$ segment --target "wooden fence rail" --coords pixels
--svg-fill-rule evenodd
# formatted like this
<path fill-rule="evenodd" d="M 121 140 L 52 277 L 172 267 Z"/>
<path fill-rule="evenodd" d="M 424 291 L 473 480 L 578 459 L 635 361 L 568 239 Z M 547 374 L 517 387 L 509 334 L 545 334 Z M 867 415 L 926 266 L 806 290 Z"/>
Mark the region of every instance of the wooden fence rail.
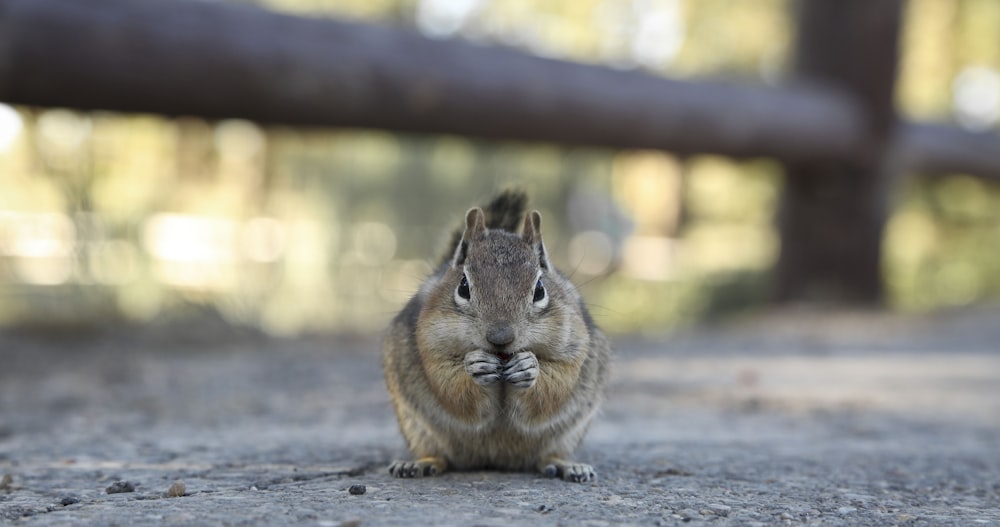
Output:
<path fill-rule="evenodd" d="M 116 0 L 0 0 L 0 101 L 17 104 L 256 120 L 260 122 L 306 126 L 355 127 L 622 148 L 653 148 L 682 153 L 714 153 L 737 157 L 772 156 L 789 164 L 789 182 L 818 178 L 848 191 L 856 186 L 857 200 L 882 187 L 885 167 L 916 172 L 966 172 L 1000 181 L 1000 135 L 977 134 L 944 125 L 898 121 L 891 105 L 899 15 L 903 0 L 807 0 L 800 5 L 797 71 L 800 80 L 776 87 L 734 85 L 705 81 L 676 81 L 642 73 L 541 58 L 510 49 L 428 39 L 406 30 L 282 15 L 254 7 L 221 2 Z M 818 294 L 856 302 L 879 303 L 878 254 L 883 212 L 867 220 L 864 258 L 849 254 L 859 246 L 852 243 L 790 261 L 785 257 L 824 229 L 815 214 L 794 212 L 817 204 L 800 199 L 808 191 L 790 194 L 801 207 L 784 207 L 797 229 L 782 233 L 783 255 L 778 267 L 779 300 L 812 299 L 817 281 L 825 283 Z M 833 234 L 857 237 L 858 221 Z M 852 199 L 844 198 L 824 214 L 834 213 Z M 881 195 L 868 205 L 876 210 L 885 204 Z M 844 269 L 865 266 L 861 275 Z M 792 272 L 796 280 L 782 282 Z"/>

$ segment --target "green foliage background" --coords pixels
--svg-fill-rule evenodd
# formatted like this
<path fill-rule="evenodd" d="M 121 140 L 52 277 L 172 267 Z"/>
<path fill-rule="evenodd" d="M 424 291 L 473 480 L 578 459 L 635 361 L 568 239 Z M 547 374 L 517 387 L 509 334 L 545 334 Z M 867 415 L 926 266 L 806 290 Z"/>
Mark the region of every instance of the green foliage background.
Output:
<path fill-rule="evenodd" d="M 680 159 L 665 153 L 555 147 L 551 145 L 485 142 L 456 137 L 424 137 L 355 130 L 299 130 L 235 121 L 224 122 L 16 107 L 21 132 L 0 151 L 0 324 L 61 328 L 92 327 L 114 322 L 146 322 L 205 306 L 231 323 L 255 326 L 276 334 L 378 330 L 414 291 L 464 210 L 500 188 L 513 185 L 527 187 L 545 218 L 544 234 L 557 262 L 577 280 L 600 323 L 614 332 L 654 331 L 763 306 L 778 244 L 771 224 L 781 180 L 780 166 L 767 159 L 737 162 L 709 155 Z M 439 36 L 512 46 L 563 59 L 645 69 L 673 77 L 711 77 L 746 83 L 777 83 L 784 77 L 793 30 L 785 0 L 462 0 L 269 0 L 256 3 L 285 12 L 441 31 Z M 893 308 L 910 312 L 994 300 L 1000 297 L 1000 188 L 960 173 L 929 178 L 908 174 L 895 184 L 892 215 L 886 231 L 884 269 Z M 971 66 L 1000 72 L 1000 3 L 993 0 L 910 0 L 897 98 L 901 113 L 911 119 L 952 120 L 956 79 Z M 582 221 L 574 211 L 581 202 L 600 213 Z M 451 21 L 434 30 L 434 13 Z"/>

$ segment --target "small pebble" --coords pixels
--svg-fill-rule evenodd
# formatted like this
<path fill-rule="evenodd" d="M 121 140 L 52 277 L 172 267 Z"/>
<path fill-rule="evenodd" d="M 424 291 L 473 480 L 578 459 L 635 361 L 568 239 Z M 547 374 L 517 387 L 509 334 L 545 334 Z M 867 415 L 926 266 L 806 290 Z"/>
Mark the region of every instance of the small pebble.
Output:
<path fill-rule="evenodd" d="M 186 487 L 183 482 L 177 481 L 172 484 L 167 491 L 165 495 L 169 498 L 178 497 L 183 497 L 186 493 Z"/>
<path fill-rule="evenodd" d="M 128 493 L 134 492 L 136 487 L 134 483 L 127 481 L 120 480 L 116 481 L 105 489 L 107 494 Z"/>
<path fill-rule="evenodd" d="M 837 512 L 841 515 L 845 515 L 850 514 L 857 511 L 856 507 L 851 507 L 846 506 L 838 508 Z"/>
<path fill-rule="evenodd" d="M 81 501 L 79 497 L 70 495 L 62 497 L 60 501 L 60 505 L 67 506 L 78 503 Z"/>
<path fill-rule="evenodd" d="M 8 491 L 12 489 L 13 477 L 9 474 L 4 474 L 0 480 L 0 490 Z"/>
<path fill-rule="evenodd" d="M 364 495 L 367 491 L 366 486 L 364 485 L 351 485 L 348 492 L 352 495 Z"/>
<path fill-rule="evenodd" d="M 729 515 L 732 509 L 731 507 L 726 505 L 720 504 L 710 504 L 706 507 L 713 512 L 713 514 L 724 517 Z"/>

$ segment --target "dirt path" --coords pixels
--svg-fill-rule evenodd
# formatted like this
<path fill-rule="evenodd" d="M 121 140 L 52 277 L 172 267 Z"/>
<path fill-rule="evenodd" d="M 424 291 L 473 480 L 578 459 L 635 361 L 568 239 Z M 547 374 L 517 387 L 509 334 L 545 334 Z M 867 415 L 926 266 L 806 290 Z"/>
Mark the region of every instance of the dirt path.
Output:
<path fill-rule="evenodd" d="M 135 333 L 60 339 L 0 334 L 0 477 L 0 524 L 27 525 L 622 525 L 712 524 L 717 525 L 1000 525 L 1000 312 L 994 310 L 918 319 L 878 316 L 777 316 L 735 327 L 648 339 L 621 339 L 610 398 L 579 455 L 601 472 L 597 484 L 569 484 L 528 474 L 462 473 L 421 480 L 394 480 L 383 470 L 391 459 L 405 455 L 384 391 L 374 339 L 276 341 L 242 335 L 187 342 L 170 333 Z"/>

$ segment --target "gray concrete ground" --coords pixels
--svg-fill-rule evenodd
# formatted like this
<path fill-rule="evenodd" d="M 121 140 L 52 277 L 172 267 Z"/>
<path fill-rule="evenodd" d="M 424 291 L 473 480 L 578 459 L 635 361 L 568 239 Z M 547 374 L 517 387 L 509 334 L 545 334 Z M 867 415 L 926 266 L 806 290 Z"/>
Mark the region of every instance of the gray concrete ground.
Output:
<path fill-rule="evenodd" d="M 874 314 L 829 315 L 790 313 L 660 337 L 619 339 L 614 379 L 604 408 L 578 456 L 599 469 L 596 484 L 571 484 L 534 475 L 487 472 L 455 473 L 419 480 L 393 480 L 384 469 L 391 460 L 405 455 L 382 381 L 376 339 L 318 338 L 282 342 L 236 332 L 201 332 L 197 339 L 186 326 L 72 338 L 0 333 L 0 477 L 0 524 L 23 525 L 683 525 L 1000 525 L 1000 310 L 981 310 L 914 318 Z"/>

